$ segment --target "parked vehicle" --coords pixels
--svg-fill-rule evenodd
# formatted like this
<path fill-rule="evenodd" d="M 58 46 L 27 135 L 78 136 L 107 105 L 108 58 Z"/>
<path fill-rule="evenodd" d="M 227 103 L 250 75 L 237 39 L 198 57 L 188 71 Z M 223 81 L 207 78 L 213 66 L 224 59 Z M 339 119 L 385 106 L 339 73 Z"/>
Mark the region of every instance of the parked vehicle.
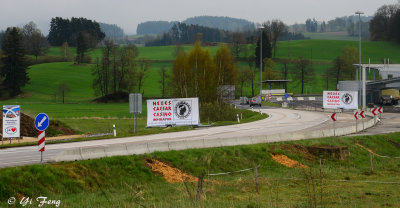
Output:
<path fill-rule="evenodd" d="M 240 105 L 244 105 L 249 104 L 249 99 L 246 97 L 240 97 Z"/>
<path fill-rule="evenodd" d="M 387 88 L 389 89 L 382 89 L 381 92 L 380 102 L 383 104 L 393 104 L 393 105 L 398 103 L 400 95 L 399 90 L 397 89 Z"/>
<path fill-rule="evenodd" d="M 261 103 L 262 101 L 260 96 L 256 96 L 258 97 L 253 97 L 250 101 L 250 107 L 257 106 L 261 107 L 262 105 Z"/>

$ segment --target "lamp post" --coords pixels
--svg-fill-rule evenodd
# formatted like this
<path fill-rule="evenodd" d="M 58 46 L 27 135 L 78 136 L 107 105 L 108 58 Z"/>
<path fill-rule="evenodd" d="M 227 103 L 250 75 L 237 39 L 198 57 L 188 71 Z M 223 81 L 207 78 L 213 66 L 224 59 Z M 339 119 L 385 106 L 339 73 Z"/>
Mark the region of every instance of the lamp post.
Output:
<path fill-rule="evenodd" d="M 356 73 L 360 73 L 360 74 L 359 78 L 362 79 L 362 101 L 363 109 L 367 108 L 366 107 L 366 73 L 361 64 L 361 14 L 365 14 L 362 12 L 358 11 L 354 13 L 359 15 L 359 72 Z M 359 100 L 361 100 L 361 93 L 359 93 Z M 360 81 L 359 82 L 359 90 L 360 88 Z"/>
<path fill-rule="evenodd" d="M 260 31 L 260 98 L 262 95 L 262 37 L 263 27 L 259 27 Z"/>

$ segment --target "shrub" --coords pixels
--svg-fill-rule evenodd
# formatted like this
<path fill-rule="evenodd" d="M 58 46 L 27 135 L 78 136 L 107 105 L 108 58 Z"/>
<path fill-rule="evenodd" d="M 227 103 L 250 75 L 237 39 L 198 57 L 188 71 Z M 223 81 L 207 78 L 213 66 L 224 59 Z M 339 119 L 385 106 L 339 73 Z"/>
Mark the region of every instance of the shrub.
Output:
<path fill-rule="evenodd" d="M 235 108 L 228 104 L 221 104 L 207 103 L 203 103 L 201 104 L 200 105 L 200 118 L 204 121 L 234 121 L 236 118 L 236 113 Z"/>

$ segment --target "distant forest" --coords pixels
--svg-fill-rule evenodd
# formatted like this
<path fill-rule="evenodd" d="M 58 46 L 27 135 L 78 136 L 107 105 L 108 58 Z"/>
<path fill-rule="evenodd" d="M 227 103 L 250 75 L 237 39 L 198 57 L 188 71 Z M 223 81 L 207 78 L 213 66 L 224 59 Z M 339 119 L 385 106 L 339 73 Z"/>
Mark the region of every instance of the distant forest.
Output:
<path fill-rule="evenodd" d="M 105 33 L 106 37 L 107 38 L 114 41 L 118 40 L 124 37 L 124 30 L 120 27 L 118 25 L 112 24 L 100 23 L 99 21 L 99 24 L 101 31 Z"/>
<path fill-rule="evenodd" d="M 290 30 L 300 33 L 305 33 L 303 32 L 313 33 L 336 32 L 347 32 L 349 36 L 358 36 L 359 26 L 358 28 L 359 17 L 355 15 L 351 15 L 353 16 L 348 16 L 338 17 L 332 20 L 326 21 L 328 22 L 323 21 L 319 21 L 314 18 L 308 18 L 304 24 L 295 24 L 290 26 Z M 371 16 L 361 16 L 361 20 L 362 28 L 361 34 L 363 38 L 369 38 L 369 23 L 373 17 Z"/>
<path fill-rule="evenodd" d="M 197 25 L 190 25 L 183 23 L 179 23 L 174 24 L 170 30 L 159 35 L 155 38 L 151 39 L 146 42 L 146 46 L 158 46 L 169 45 L 184 44 L 188 44 L 192 43 L 196 41 L 201 41 L 206 44 L 213 44 L 218 42 L 222 42 L 229 43 L 233 41 L 235 35 L 241 34 L 242 38 L 241 38 L 240 42 L 245 43 L 253 43 L 258 36 L 258 32 L 254 29 L 240 32 L 235 32 L 213 28 Z M 303 34 L 290 32 L 285 29 L 283 33 L 279 36 L 279 40 L 292 40 L 307 39 Z M 287 28 L 286 24 L 284 27 Z"/>
<path fill-rule="evenodd" d="M 212 28 L 216 28 L 221 30 L 232 31 L 239 31 L 254 30 L 255 28 L 254 23 L 246 20 L 228 17 L 204 16 L 200 16 L 198 17 L 192 17 L 187 19 L 182 22 L 188 25 L 197 25 Z M 176 21 L 169 22 L 167 21 L 147 21 L 138 25 L 136 34 L 140 35 L 149 34 L 158 34 L 162 33 L 167 32 L 178 22 Z"/>

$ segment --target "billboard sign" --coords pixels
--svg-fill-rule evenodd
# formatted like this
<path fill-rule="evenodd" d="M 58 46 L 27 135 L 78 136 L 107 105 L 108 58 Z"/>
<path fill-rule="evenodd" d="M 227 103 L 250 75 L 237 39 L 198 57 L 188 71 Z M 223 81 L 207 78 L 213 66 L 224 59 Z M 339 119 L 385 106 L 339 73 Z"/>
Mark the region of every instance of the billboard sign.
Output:
<path fill-rule="evenodd" d="M 3 138 L 15 138 L 20 137 L 20 106 L 18 105 L 5 105 L 7 106 L 3 106 L 3 132 L 2 134 Z"/>
<path fill-rule="evenodd" d="M 163 99 L 147 100 L 147 127 L 156 127 L 174 125 L 178 126 L 193 125 L 198 125 L 200 121 L 199 113 L 199 109 L 198 98 L 177 98 L 173 99 Z"/>
<path fill-rule="evenodd" d="M 356 91 L 324 91 L 323 94 L 323 108 L 338 109 L 358 109 L 358 92 Z"/>

